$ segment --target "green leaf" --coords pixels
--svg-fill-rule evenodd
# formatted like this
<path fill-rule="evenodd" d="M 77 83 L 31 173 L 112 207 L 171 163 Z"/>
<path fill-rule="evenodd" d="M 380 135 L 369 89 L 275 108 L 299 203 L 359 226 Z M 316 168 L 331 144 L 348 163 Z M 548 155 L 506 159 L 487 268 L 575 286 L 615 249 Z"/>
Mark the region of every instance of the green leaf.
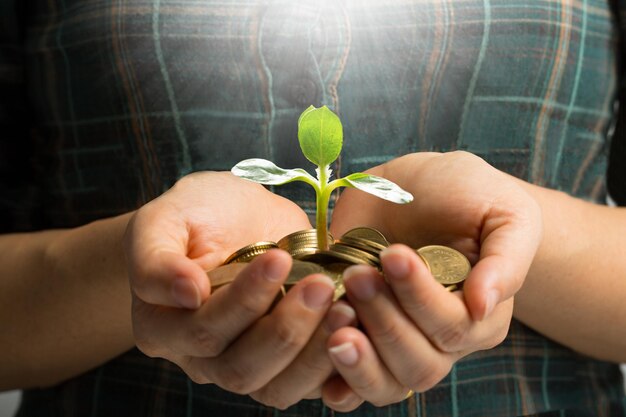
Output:
<path fill-rule="evenodd" d="M 338 117 L 330 110 L 325 106 L 318 108 L 311 106 L 301 114 L 298 123 L 298 137 L 302 151 L 306 158 L 314 164 L 320 166 L 324 166 L 329 165 L 337 159 L 342 149 L 343 131 L 341 123 Z"/>
<path fill-rule="evenodd" d="M 277 166 L 272 162 L 267 160 L 254 158 L 242 161 L 235 165 L 231 170 L 233 174 L 239 177 L 259 183 L 267 185 L 279 185 L 294 181 L 300 180 L 309 183 L 316 183 L 315 179 L 303 169 L 284 169 Z"/>
<path fill-rule="evenodd" d="M 302 119 L 305 115 L 311 111 L 316 110 L 316 108 L 312 105 L 310 105 L 306 110 L 302 112 L 302 113 L 299 117 L 298 122 L 298 126 L 299 128 Z"/>
<path fill-rule="evenodd" d="M 363 173 L 355 173 L 341 179 L 347 183 L 346 186 L 350 186 L 361 190 L 386 200 L 396 203 L 404 204 L 413 201 L 413 196 L 394 183 L 381 177 L 376 176 Z"/>

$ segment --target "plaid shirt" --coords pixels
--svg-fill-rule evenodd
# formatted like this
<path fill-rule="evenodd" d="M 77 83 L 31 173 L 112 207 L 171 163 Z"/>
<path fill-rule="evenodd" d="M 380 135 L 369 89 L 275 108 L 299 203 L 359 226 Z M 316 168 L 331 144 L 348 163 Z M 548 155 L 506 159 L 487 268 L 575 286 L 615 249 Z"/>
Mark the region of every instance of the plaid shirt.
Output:
<path fill-rule="evenodd" d="M 617 79 L 615 45 L 619 33 L 607 0 L 404 0 L 379 1 L 349 0 L 309 2 L 241 0 L 237 2 L 205 0 L 5 0 L 0 6 L 0 224 L 4 232 L 78 226 L 92 220 L 132 210 L 162 193 L 184 174 L 199 170 L 227 170 L 240 159 L 263 156 L 285 167 L 306 166 L 295 141 L 297 116 L 310 104 L 326 104 L 339 113 L 344 125 L 344 152 L 334 168 L 340 174 L 360 171 L 400 155 L 415 151 L 463 149 L 479 155 L 498 168 L 529 181 L 594 201 L 603 197 L 607 154 L 606 134 L 612 121 Z M 350 416 L 465 416 L 568 415 L 611 416 L 624 414 L 622 378 L 618 366 L 584 357 L 514 321 L 504 344 L 462 359 L 436 388 L 399 404 L 378 408 L 365 404 Z M 196 385 L 168 361 L 147 358 L 135 349 L 90 372 L 52 388 L 26 391 L 18 416 L 333 416 L 319 401 L 303 401 L 283 412 L 209 385 Z M 307 188 L 294 185 L 275 189 L 312 212 L 313 196 Z M 626 11 L 626 0 L 615 5 Z"/>

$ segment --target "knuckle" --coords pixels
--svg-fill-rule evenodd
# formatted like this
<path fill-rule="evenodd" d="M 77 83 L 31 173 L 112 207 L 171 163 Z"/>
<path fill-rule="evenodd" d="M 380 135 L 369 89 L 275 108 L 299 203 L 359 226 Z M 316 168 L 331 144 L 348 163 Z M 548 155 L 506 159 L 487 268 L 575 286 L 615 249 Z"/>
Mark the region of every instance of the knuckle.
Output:
<path fill-rule="evenodd" d="M 183 369 L 191 381 L 197 384 L 207 384 L 211 382 L 210 380 L 203 375 L 197 372 L 195 372 L 191 370 L 187 370 Z"/>
<path fill-rule="evenodd" d="M 239 291 L 236 297 L 237 299 L 237 305 L 238 312 L 241 318 L 246 319 L 252 317 L 257 317 L 265 313 L 268 305 L 267 295 L 256 291 L 252 292 L 247 289 L 247 291 Z"/>
<path fill-rule="evenodd" d="M 380 391 L 379 381 L 374 374 L 361 374 L 353 383 L 354 389 L 365 399 L 373 393 L 376 393 Z M 373 402 L 376 399 L 372 399 L 367 401 Z"/>
<path fill-rule="evenodd" d="M 420 291 L 412 294 L 412 303 L 405 303 L 411 305 L 403 305 L 403 307 L 407 313 L 411 317 L 419 317 L 431 314 L 432 306 L 437 304 L 434 296 L 431 291 Z"/>
<path fill-rule="evenodd" d="M 402 341 L 404 334 L 400 328 L 399 322 L 395 320 L 391 320 L 386 323 L 379 325 L 376 329 L 372 329 L 371 333 L 373 339 L 386 346 L 395 346 L 399 345 Z"/>
<path fill-rule="evenodd" d="M 186 363 L 180 363 L 178 364 L 180 367 L 194 383 L 201 384 L 205 384 L 212 383 L 208 376 L 195 366 L 192 366 L 189 360 L 187 360 Z"/>
<path fill-rule="evenodd" d="M 140 340 L 136 339 L 136 345 L 139 350 L 144 354 L 149 357 L 153 358 L 166 357 L 165 350 L 161 348 L 155 344 L 146 340 Z"/>
<path fill-rule="evenodd" d="M 454 322 L 440 327 L 432 336 L 433 341 L 440 350 L 444 352 L 454 352 L 460 350 L 466 342 L 468 338 L 468 334 L 464 325 L 458 322 Z"/>
<path fill-rule="evenodd" d="M 193 344 L 202 352 L 204 357 L 213 357 L 218 355 L 223 352 L 225 345 L 222 338 L 215 335 L 215 333 L 203 326 L 194 327 L 190 332 L 190 337 Z"/>
<path fill-rule="evenodd" d="M 214 381 L 217 385 L 226 390 L 238 394 L 245 395 L 251 392 L 252 383 L 254 382 L 250 376 L 254 374 L 240 365 L 236 365 L 231 361 L 223 360 L 216 364 L 215 362 Z"/>
<path fill-rule="evenodd" d="M 430 363 L 414 371 L 405 383 L 410 388 L 417 392 L 424 392 L 431 389 L 436 385 L 446 376 L 450 369 L 448 368 L 436 363 Z"/>
<path fill-rule="evenodd" d="M 273 328 L 274 341 L 277 352 L 283 352 L 295 350 L 299 350 L 308 341 L 304 334 L 300 332 L 299 327 L 294 325 L 288 321 L 279 319 L 275 321 Z"/>
<path fill-rule="evenodd" d="M 306 370 L 306 374 L 310 376 L 323 375 L 328 375 L 332 372 L 333 366 L 332 362 L 326 354 L 321 354 L 315 358 L 307 356 L 304 360 L 304 366 Z"/>
<path fill-rule="evenodd" d="M 268 386 L 250 395 L 254 400 L 266 406 L 272 407 L 283 411 L 295 403 L 289 400 L 285 394 L 285 393 L 271 387 L 272 386 Z"/>
<path fill-rule="evenodd" d="M 162 357 L 166 357 L 166 350 L 161 346 L 153 340 L 147 336 L 146 332 L 134 328 L 134 334 L 135 344 L 138 349 L 147 356 L 153 358 Z"/>

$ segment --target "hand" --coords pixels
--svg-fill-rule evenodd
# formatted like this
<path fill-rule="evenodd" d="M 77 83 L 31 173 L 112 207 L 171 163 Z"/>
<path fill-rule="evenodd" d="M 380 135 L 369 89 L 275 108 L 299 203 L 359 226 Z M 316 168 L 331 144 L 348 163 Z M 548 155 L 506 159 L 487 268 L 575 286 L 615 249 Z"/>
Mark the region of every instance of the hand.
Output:
<path fill-rule="evenodd" d="M 297 284 L 282 300 L 271 308 L 291 265 L 291 257 L 283 251 L 273 250 L 257 258 L 240 272 L 232 283 L 212 293 L 206 272 L 221 264 L 228 255 L 241 247 L 256 241 L 275 240 L 295 231 L 310 228 L 307 216 L 294 204 L 265 190 L 262 186 L 222 173 L 199 173 L 183 178 L 171 190 L 138 210 L 128 225 L 126 240 L 132 295 L 132 313 L 133 329 L 138 347 L 149 356 L 163 357 L 177 364 L 195 381 L 201 383 L 215 383 L 225 389 L 241 394 L 257 391 L 269 383 L 297 358 L 310 339 L 321 340 L 315 333 L 332 303 L 333 283 L 328 277 L 313 274 Z"/>
<path fill-rule="evenodd" d="M 462 152 L 445 154 L 411 154 L 369 171 L 393 181 L 413 194 L 416 201 L 406 206 L 393 205 L 354 190 L 346 190 L 337 204 L 331 228 L 336 237 L 354 226 L 376 227 L 392 241 L 405 243 L 413 248 L 429 244 L 441 244 L 453 247 L 465 254 L 474 265 L 461 293 L 449 293 L 436 283 L 419 258 L 409 248 L 394 245 L 381 254 L 385 276 L 389 285 L 375 271 L 359 266 L 347 271 L 346 284 L 348 296 L 367 335 L 355 329 L 341 329 L 332 336 L 329 342 L 331 356 L 341 376 L 327 382 L 323 390 L 324 400 L 332 407 L 344 412 L 353 408 L 363 399 L 380 405 L 401 400 L 409 390 L 423 391 L 433 386 L 446 375 L 454 362 L 468 353 L 493 346 L 505 337 L 512 314 L 512 297 L 521 287 L 542 236 L 542 220 L 539 206 L 513 179 L 491 167 L 478 157 Z M 341 355 L 353 359 L 350 365 L 341 364 Z"/>
<path fill-rule="evenodd" d="M 329 310 L 322 324 L 318 328 L 305 347 L 296 358 L 282 372 L 260 389 L 250 394 L 252 398 L 266 405 L 283 410 L 303 399 L 316 399 L 321 397 L 322 386 L 332 375 L 336 373 L 335 368 L 328 355 L 327 344 L 329 337 L 338 329 L 356 324 L 356 313 L 350 305 L 343 301 L 337 301 Z"/>

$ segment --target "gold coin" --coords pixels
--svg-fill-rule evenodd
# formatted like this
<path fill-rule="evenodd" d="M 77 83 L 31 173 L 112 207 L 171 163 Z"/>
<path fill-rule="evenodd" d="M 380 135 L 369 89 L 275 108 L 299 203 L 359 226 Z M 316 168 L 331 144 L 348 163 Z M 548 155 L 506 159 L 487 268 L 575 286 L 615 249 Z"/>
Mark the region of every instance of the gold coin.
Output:
<path fill-rule="evenodd" d="M 241 271 L 247 267 L 247 264 L 241 263 L 232 263 L 230 264 L 222 265 L 210 271 L 207 271 L 207 275 L 209 279 L 211 285 L 212 291 L 213 291 L 223 286 L 231 283 Z"/>
<path fill-rule="evenodd" d="M 325 269 L 321 265 L 311 262 L 307 262 L 299 260 L 293 260 L 292 266 L 287 279 L 285 282 L 285 285 L 294 285 L 298 282 L 304 278 L 308 276 L 316 273 L 320 273 L 325 274 Z"/>
<path fill-rule="evenodd" d="M 375 242 L 363 239 L 353 238 L 342 238 L 335 243 L 340 244 L 352 247 L 361 250 L 365 251 L 377 257 L 380 253 L 385 247 Z"/>
<path fill-rule="evenodd" d="M 378 256 L 367 251 L 340 243 L 332 244 L 329 249 L 330 251 L 340 255 L 358 259 L 359 261 L 354 263 L 366 264 L 374 266 L 378 266 L 380 262 Z"/>
<path fill-rule="evenodd" d="M 449 247 L 438 245 L 431 245 L 417 249 L 417 253 L 425 262 L 435 279 L 440 283 L 444 285 L 448 285 L 457 284 L 465 280 L 471 269 L 471 266 L 467 258 L 461 253 Z"/>
<path fill-rule="evenodd" d="M 293 248 L 289 251 L 288 251 L 292 258 L 298 260 L 305 260 L 306 256 L 312 255 L 318 252 L 317 246 L 316 242 L 314 245 L 304 246 L 300 246 Z"/>
<path fill-rule="evenodd" d="M 333 301 L 336 301 L 340 299 L 345 296 L 346 292 L 345 285 L 344 287 L 343 281 L 340 282 L 335 284 L 335 290 L 334 292 Z"/>
<path fill-rule="evenodd" d="M 332 279 L 334 283 L 335 287 L 334 295 L 333 300 L 336 301 L 341 298 L 345 295 L 346 291 L 345 287 L 343 283 L 343 272 L 351 265 L 347 263 L 335 263 L 324 264 L 324 273 Z"/>
<path fill-rule="evenodd" d="M 228 284 L 232 283 L 241 271 L 247 267 L 247 264 L 241 263 L 233 263 L 224 265 L 207 272 L 208 277 L 210 281 L 212 289 L 216 289 Z M 288 276 L 285 282 L 285 285 L 292 286 L 305 277 L 315 273 L 320 273 L 329 275 L 335 280 L 323 267 L 315 263 L 293 260 L 292 266 Z"/>
<path fill-rule="evenodd" d="M 316 229 L 306 229 L 308 230 L 303 230 L 292 233 L 280 239 L 277 243 L 279 248 L 284 250 L 288 252 L 297 246 L 306 245 L 312 242 L 316 242 Z"/>
<path fill-rule="evenodd" d="M 317 241 L 317 233 L 316 229 L 305 229 L 307 230 L 298 231 L 284 237 L 278 241 L 278 247 L 288 252 L 297 259 L 299 259 L 304 256 L 314 253 L 318 250 Z M 331 243 L 334 240 L 331 234 L 328 234 L 328 238 Z"/>
<path fill-rule="evenodd" d="M 383 234 L 379 231 L 373 228 L 367 227 L 359 227 L 350 230 L 341 236 L 340 240 L 347 239 L 365 240 L 374 245 L 384 248 L 389 246 L 389 243 Z"/>
<path fill-rule="evenodd" d="M 249 262 L 257 256 L 263 254 L 271 249 L 278 248 L 278 244 L 274 242 L 264 241 L 263 242 L 259 242 L 245 246 L 232 254 L 224 261 L 224 265 L 225 264 L 244 262 Z"/>
<path fill-rule="evenodd" d="M 292 269 L 284 285 L 281 287 L 281 292 L 284 297 L 285 293 L 300 281 L 311 274 L 319 273 L 328 276 L 333 281 L 335 288 L 333 299 L 335 301 L 345 295 L 345 288 L 343 284 L 342 271 L 349 265 L 345 264 L 344 268 L 340 268 L 335 264 L 329 265 L 331 269 L 327 269 L 326 267 L 316 263 L 304 261 L 294 260 L 293 263 Z"/>
<path fill-rule="evenodd" d="M 376 266 L 376 258 L 372 255 L 362 251 L 353 248 L 331 245 L 331 249 L 324 251 L 316 251 L 315 253 L 299 258 L 307 261 L 321 264 L 334 263 L 338 262 L 352 264 L 366 264 Z"/>

